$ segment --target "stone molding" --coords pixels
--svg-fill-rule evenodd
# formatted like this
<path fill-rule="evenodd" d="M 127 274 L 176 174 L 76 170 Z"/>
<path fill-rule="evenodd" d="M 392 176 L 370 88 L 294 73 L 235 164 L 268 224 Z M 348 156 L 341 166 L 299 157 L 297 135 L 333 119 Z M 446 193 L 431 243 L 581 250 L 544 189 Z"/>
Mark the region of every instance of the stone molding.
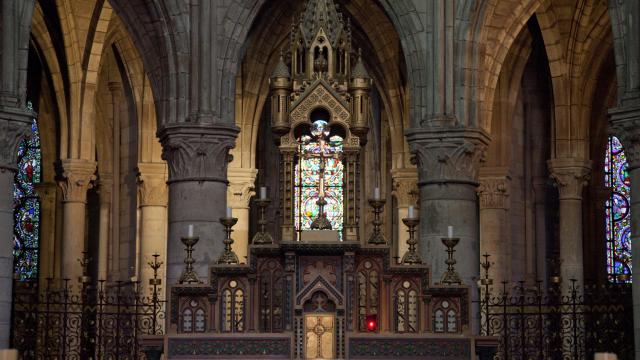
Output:
<path fill-rule="evenodd" d="M 63 159 L 61 163 L 63 171 L 62 176 L 58 183 L 62 190 L 63 196 L 63 202 L 77 202 L 86 203 L 87 195 L 87 191 L 93 187 L 93 183 L 96 179 L 95 173 L 97 165 L 95 161 L 79 159 Z"/>
<path fill-rule="evenodd" d="M 479 184 L 477 191 L 479 198 L 479 203 L 480 209 L 508 209 L 510 205 L 509 199 L 510 185 L 511 178 L 508 173 L 501 175 L 495 173 L 490 175 L 482 173 L 484 169 L 480 169 Z"/>
<path fill-rule="evenodd" d="M 165 125 L 158 133 L 162 146 L 162 158 L 167 161 L 169 172 L 168 183 L 186 181 L 209 182 L 218 182 L 227 183 L 227 167 L 230 160 L 229 150 L 235 146 L 235 142 L 239 129 L 234 125 L 205 124 L 184 123 L 178 124 Z"/>
<path fill-rule="evenodd" d="M 409 129 L 406 133 L 411 151 L 414 156 L 413 161 L 417 164 L 420 177 L 419 185 L 445 183 L 465 183 L 477 185 L 478 170 L 483 162 L 489 141 L 488 135 L 482 129 L 423 128 L 425 129 Z"/>
<path fill-rule="evenodd" d="M 628 170 L 630 171 L 639 167 L 640 167 L 640 106 L 629 106 L 610 109 L 609 113 L 610 117 L 611 131 L 622 143 L 628 163 Z"/>
<path fill-rule="evenodd" d="M 138 190 L 140 198 L 140 206 L 161 206 L 166 207 L 168 202 L 167 175 L 167 166 L 163 163 L 139 163 L 137 167 Z"/>
<path fill-rule="evenodd" d="M 17 153 L 20 142 L 26 137 L 30 135 L 31 123 L 35 114 L 32 110 L 6 107 L 0 107 L 0 172 L 10 171 L 17 172 Z"/>
<path fill-rule="evenodd" d="M 237 208 L 249 208 L 250 199 L 256 194 L 255 181 L 257 174 L 257 169 L 249 168 L 250 169 L 242 168 L 230 168 L 228 171 L 228 176 L 229 186 L 227 192 L 228 207 Z"/>
<path fill-rule="evenodd" d="M 560 200 L 581 200 L 583 187 L 587 185 L 590 178 L 591 168 L 591 162 L 583 159 L 569 158 L 548 159 L 548 164 L 550 176 L 558 190 Z"/>
<path fill-rule="evenodd" d="M 418 206 L 419 197 L 418 180 L 418 174 L 417 169 L 404 169 L 400 170 L 391 170 L 392 178 L 392 194 L 397 200 L 398 207 Z"/>

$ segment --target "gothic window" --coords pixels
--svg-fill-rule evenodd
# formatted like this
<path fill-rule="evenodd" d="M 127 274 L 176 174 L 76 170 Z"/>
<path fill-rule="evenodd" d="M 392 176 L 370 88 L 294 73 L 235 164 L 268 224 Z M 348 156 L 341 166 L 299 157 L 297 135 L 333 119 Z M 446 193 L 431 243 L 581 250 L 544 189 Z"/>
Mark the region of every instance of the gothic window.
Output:
<path fill-rule="evenodd" d="M 18 155 L 17 172 L 15 176 L 13 197 L 14 205 L 14 273 L 19 280 L 24 281 L 37 279 L 39 266 L 40 205 L 40 201 L 35 190 L 35 185 L 41 181 L 41 152 L 39 134 L 37 122 L 34 117 L 31 126 L 31 134 L 30 138 L 22 140 L 18 149 Z M 32 110 L 32 105 L 29 101 L 27 107 Z"/>
<path fill-rule="evenodd" d="M 409 280 L 403 280 L 395 292 L 395 323 L 396 331 L 400 333 L 414 333 L 418 331 L 418 293 L 414 285 Z"/>
<path fill-rule="evenodd" d="M 222 325 L 222 331 L 227 332 L 244 332 L 245 297 L 244 290 L 238 286 L 238 282 L 232 279 L 222 293 L 221 315 Z"/>
<path fill-rule="evenodd" d="M 379 300 L 378 296 L 379 292 L 379 273 L 371 260 L 365 260 L 358 272 L 357 277 L 358 301 L 358 315 L 359 331 L 367 331 L 366 319 L 368 315 L 377 315 L 378 313 Z"/>
<path fill-rule="evenodd" d="M 185 333 L 200 332 L 206 332 L 206 314 L 200 302 L 195 299 L 191 299 L 185 303 L 181 315 L 182 315 L 181 324 L 181 332 Z"/>
<path fill-rule="evenodd" d="M 260 288 L 261 316 L 260 321 L 262 331 L 269 332 L 279 332 L 283 330 L 283 311 L 282 307 L 283 301 L 283 292 L 284 284 L 283 273 L 280 264 L 275 260 L 269 260 L 261 267 L 260 276 Z"/>
<path fill-rule="evenodd" d="M 295 168 L 294 216 L 295 226 L 298 232 L 312 229 L 311 224 L 319 214 L 318 201 L 323 194 L 326 202 L 324 206 L 324 212 L 331 225 L 332 229 L 338 231 L 340 240 L 342 239 L 343 219 L 343 193 L 344 169 L 341 157 L 343 150 L 343 138 L 337 135 L 329 136 L 327 122 L 323 120 L 316 120 L 313 125 L 311 133 L 299 137 L 298 161 Z M 319 140 L 321 133 L 328 138 L 328 142 Z M 320 175 L 324 170 L 323 185 L 320 187 Z"/>
<path fill-rule="evenodd" d="M 631 227 L 630 204 L 630 180 L 627 161 L 623 147 L 618 138 L 610 135 L 608 142 L 604 164 L 605 174 L 605 186 L 611 190 L 610 196 L 607 200 L 605 208 L 606 218 L 606 239 L 607 261 L 607 270 L 610 282 L 630 282 L 632 269 L 631 258 Z"/>
<path fill-rule="evenodd" d="M 434 328 L 434 332 L 439 333 L 456 333 L 458 328 L 458 319 L 457 312 L 453 305 L 447 300 L 442 300 L 439 304 L 434 312 L 433 324 Z"/>

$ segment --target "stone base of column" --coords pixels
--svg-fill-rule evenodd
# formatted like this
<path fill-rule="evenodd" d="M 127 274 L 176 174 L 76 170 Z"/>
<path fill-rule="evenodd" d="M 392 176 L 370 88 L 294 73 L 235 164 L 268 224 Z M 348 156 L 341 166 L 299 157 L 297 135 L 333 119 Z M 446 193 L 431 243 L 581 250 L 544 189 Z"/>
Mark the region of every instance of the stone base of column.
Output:
<path fill-rule="evenodd" d="M 6 349 L 4 350 L 0 350 L 0 360 L 17 360 L 18 358 L 18 351 L 15 349 Z"/>

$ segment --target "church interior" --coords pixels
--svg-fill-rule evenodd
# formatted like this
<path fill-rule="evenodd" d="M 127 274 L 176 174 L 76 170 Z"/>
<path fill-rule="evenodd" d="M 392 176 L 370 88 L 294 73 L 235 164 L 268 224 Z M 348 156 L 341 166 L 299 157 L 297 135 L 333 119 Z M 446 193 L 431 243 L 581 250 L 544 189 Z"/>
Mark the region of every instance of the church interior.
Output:
<path fill-rule="evenodd" d="M 640 359 L 640 282 L 633 279 L 640 256 L 632 257 L 640 226 L 640 123 L 640 1 L 614 0 L 6 0 L 0 2 L 0 359 L 432 359 L 436 360 L 569 359 Z"/>

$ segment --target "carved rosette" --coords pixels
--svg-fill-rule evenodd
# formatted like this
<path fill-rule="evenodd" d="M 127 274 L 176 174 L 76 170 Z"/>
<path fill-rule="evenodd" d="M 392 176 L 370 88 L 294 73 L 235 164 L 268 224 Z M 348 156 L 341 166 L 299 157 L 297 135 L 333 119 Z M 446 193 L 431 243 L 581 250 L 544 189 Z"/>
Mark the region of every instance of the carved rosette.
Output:
<path fill-rule="evenodd" d="M 640 106 L 634 107 L 623 107 L 610 110 L 611 122 L 611 131 L 622 143 L 628 164 L 628 170 L 631 171 L 639 167 L 640 167 Z"/>
<path fill-rule="evenodd" d="M 548 161 L 548 165 L 550 173 L 550 177 L 558 189 L 560 200 L 581 200 L 583 187 L 587 185 L 590 178 L 591 167 L 590 166 L 590 161 L 586 161 L 581 159 L 567 158 L 553 159 Z"/>
<path fill-rule="evenodd" d="M 480 178 L 479 182 L 479 186 L 477 190 L 480 202 L 480 209 L 507 209 L 509 206 L 508 197 L 509 199 L 509 188 L 510 182 L 508 177 L 499 177 L 495 178 Z"/>
<path fill-rule="evenodd" d="M 35 115 L 33 111 L 26 109 L 4 108 L 0 110 L 0 172 L 17 170 L 17 152 L 20 142 L 26 137 L 30 135 L 30 127 L 32 119 Z"/>
<path fill-rule="evenodd" d="M 140 197 L 140 206 L 167 206 L 168 198 L 166 168 L 165 164 L 159 163 L 140 163 L 137 168 L 138 186 L 138 190 Z"/>
<path fill-rule="evenodd" d="M 412 129 L 406 132 L 411 151 L 418 166 L 420 182 L 422 184 L 445 183 L 455 182 L 476 185 L 479 168 L 484 159 L 489 139 L 484 130 L 474 129 L 428 128 L 424 129 Z"/>
<path fill-rule="evenodd" d="M 204 124 L 183 123 L 166 126 L 158 132 L 163 149 L 162 158 L 167 161 L 169 169 L 169 178 L 168 183 L 183 181 L 214 182 L 227 183 L 227 167 L 229 160 L 229 150 L 235 146 L 235 139 L 239 130 L 235 125 Z"/>
<path fill-rule="evenodd" d="M 96 179 L 95 173 L 96 169 L 96 162 L 87 160 L 77 159 L 63 159 L 61 163 L 63 171 L 62 178 L 58 183 L 62 190 L 63 196 L 63 202 L 77 202 L 86 203 L 87 191 L 93 187 L 93 183 Z"/>

